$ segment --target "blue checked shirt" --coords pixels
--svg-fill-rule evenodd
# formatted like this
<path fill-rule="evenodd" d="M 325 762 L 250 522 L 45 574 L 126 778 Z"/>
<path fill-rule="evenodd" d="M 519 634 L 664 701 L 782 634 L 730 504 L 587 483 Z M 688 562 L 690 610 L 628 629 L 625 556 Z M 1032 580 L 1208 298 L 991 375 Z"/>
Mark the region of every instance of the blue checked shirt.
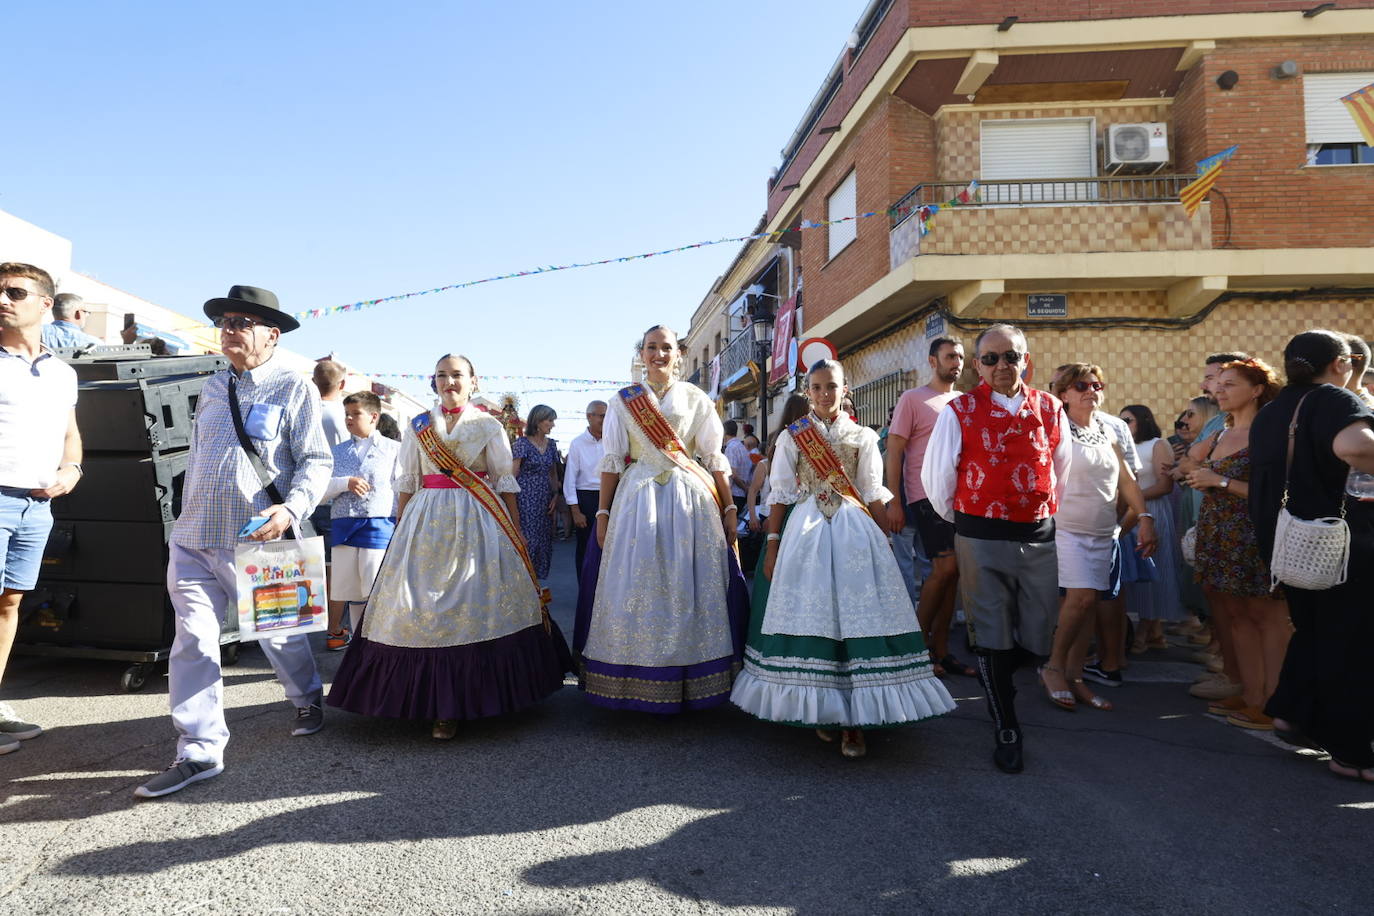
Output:
<path fill-rule="evenodd" d="M 207 379 L 199 399 L 183 489 L 181 512 L 173 529 L 172 542 L 189 549 L 235 548 L 238 532 L 248 520 L 272 503 L 238 440 L 229 407 L 228 386 L 231 370 L 224 370 Z M 322 427 L 320 402 L 315 388 L 301 375 L 271 361 L 238 376 L 238 399 L 248 434 L 285 500 L 285 505 L 297 519 L 306 519 L 319 501 L 332 474 L 333 461 Z"/>
<path fill-rule="evenodd" d="M 68 347 L 82 347 L 91 344 L 100 344 L 104 342 L 87 333 L 79 326 L 74 323 L 63 320 L 55 320 L 42 327 L 41 334 L 41 343 L 49 348 Z"/>

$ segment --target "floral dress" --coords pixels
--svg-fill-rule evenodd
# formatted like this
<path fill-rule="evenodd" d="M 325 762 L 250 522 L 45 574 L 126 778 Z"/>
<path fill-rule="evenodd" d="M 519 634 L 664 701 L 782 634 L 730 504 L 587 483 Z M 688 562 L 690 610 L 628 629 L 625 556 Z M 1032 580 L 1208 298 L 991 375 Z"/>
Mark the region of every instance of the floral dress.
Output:
<path fill-rule="evenodd" d="M 1204 491 L 1197 523 L 1195 568 L 1198 581 L 1204 586 L 1231 595 L 1243 597 L 1261 597 L 1270 595 L 1270 580 L 1267 562 L 1260 555 L 1247 499 L 1225 489 L 1214 487 Z M 1223 458 L 1206 460 L 1203 465 L 1227 478 L 1248 482 L 1250 473 L 1249 447 Z M 1220 432 L 1211 446 L 1214 451 L 1220 438 Z"/>
<path fill-rule="evenodd" d="M 520 489 L 517 499 L 521 518 L 521 526 L 536 573 L 542 580 L 549 574 L 554 517 L 549 514 L 549 504 L 553 494 L 550 473 L 559 458 L 556 440 L 548 439 L 542 452 L 527 438 L 521 437 L 513 445 L 513 457 L 522 461 L 517 479 Z"/>

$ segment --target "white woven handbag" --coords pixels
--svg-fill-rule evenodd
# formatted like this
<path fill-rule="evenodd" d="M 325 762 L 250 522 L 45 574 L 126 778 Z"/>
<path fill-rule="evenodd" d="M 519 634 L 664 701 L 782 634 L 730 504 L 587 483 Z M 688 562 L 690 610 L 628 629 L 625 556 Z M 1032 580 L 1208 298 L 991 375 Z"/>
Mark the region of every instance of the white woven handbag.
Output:
<path fill-rule="evenodd" d="M 1327 517 L 1308 520 L 1294 516 L 1287 509 L 1289 476 L 1291 471 L 1298 418 L 1306 393 L 1296 407 L 1289 428 L 1285 481 L 1275 533 L 1274 547 L 1270 565 L 1272 588 L 1281 583 L 1306 590 L 1324 590 L 1347 582 L 1350 547 L 1350 531 L 1345 519 L 1346 507 L 1343 495 L 1339 517 Z"/>
<path fill-rule="evenodd" d="M 1180 542 L 1181 554 L 1184 562 L 1191 566 L 1195 566 L 1196 562 L 1196 548 L 1197 526 L 1195 525 L 1188 528 L 1183 535 Z"/>

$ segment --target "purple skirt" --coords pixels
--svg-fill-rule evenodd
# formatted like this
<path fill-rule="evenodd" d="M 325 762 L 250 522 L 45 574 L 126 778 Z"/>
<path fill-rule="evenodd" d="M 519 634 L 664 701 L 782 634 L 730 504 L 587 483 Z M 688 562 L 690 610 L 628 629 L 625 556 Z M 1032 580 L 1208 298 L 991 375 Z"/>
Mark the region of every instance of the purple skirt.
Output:
<path fill-rule="evenodd" d="M 407 648 L 372 642 L 356 634 L 345 653 L 328 696 L 327 704 L 359 714 L 389 718 L 466 720 L 500 715 L 522 709 L 552 694 L 562 686 L 568 651 L 563 636 L 555 625 L 548 634 L 538 625 L 496 639 L 463 645 L 434 648 Z"/>
<path fill-rule="evenodd" d="M 609 664 L 585 658 L 583 654 L 589 631 L 602 553 L 594 534 L 589 539 L 582 571 L 573 636 L 573 654 L 580 686 L 589 701 L 602 707 L 669 714 L 721 705 L 728 701 L 734 679 L 741 668 L 750 615 L 749 593 L 734 550 L 728 550 L 729 575 L 727 589 L 727 607 L 732 649 L 730 656 L 686 666 L 654 667 Z"/>

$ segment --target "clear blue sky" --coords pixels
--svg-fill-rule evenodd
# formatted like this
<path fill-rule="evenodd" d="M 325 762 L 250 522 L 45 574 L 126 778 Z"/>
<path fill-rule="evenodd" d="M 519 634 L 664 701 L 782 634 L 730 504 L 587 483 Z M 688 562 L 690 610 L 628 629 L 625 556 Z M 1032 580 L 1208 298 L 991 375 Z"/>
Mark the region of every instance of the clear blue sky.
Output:
<path fill-rule="evenodd" d="M 0 175 L 0 208 L 73 240 L 75 270 L 189 314 L 236 282 L 268 287 L 294 312 L 537 267 L 605 258 L 750 232 L 765 208 L 765 179 L 864 7 L 864 0 L 704 0 L 684 5 L 637 2 L 353 2 L 115 3 L 54 1 L 10 5 L 5 14 L 14 57 L 5 75 L 12 127 Z M 663 258 L 524 278 L 307 322 L 287 343 L 310 356 L 333 351 L 364 372 L 426 372 L 444 351 L 464 351 L 484 374 L 624 379 L 639 331 L 660 320 L 681 328 L 740 246 L 728 244 Z M 581 429 L 586 394 L 528 394 L 521 410 L 543 400 L 565 417 L 554 434 L 566 439 Z"/>

